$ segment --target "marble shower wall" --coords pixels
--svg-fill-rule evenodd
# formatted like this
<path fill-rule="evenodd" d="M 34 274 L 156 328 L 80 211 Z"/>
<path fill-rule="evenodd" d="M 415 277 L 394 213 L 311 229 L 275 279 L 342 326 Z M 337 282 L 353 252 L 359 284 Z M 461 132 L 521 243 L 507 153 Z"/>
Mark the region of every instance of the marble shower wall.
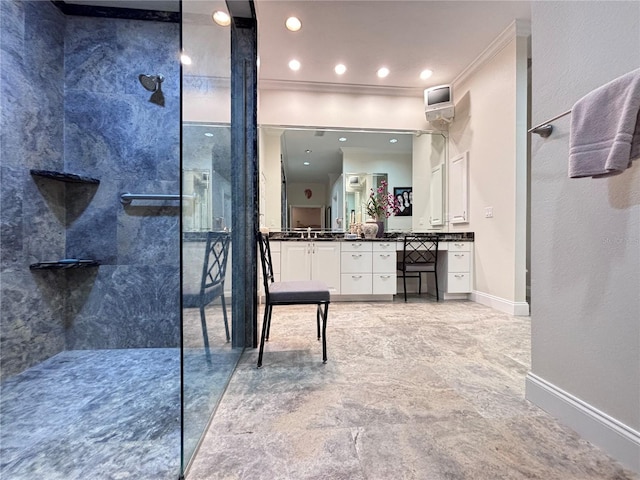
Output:
<path fill-rule="evenodd" d="M 63 144 L 64 90 L 64 16 L 49 2 L 26 2 L 15 0 L 1 0 L 0 5 L 0 229 L 1 251 L 0 286 L 0 376 L 4 379 L 65 350 L 65 307 L 66 277 L 59 272 L 41 271 L 31 273 L 30 263 L 62 258 L 65 252 L 65 191 L 63 185 L 55 181 L 36 179 L 29 174 L 30 169 L 62 170 L 64 165 Z"/>
<path fill-rule="evenodd" d="M 179 209 L 176 202 L 161 204 L 136 202 L 125 208 L 120 204 L 120 193 L 179 193 L 180 122 L 179 24 L 132 20 L 68 17 L 65 40 L 65 168 L 70 171 L 99 178 L 101 183 L 92 199 L 78 198 L 79 208 L 67 228 L 66 256 L 76 258 L 98 258 L 102 264 L 91 284 L 77 277 L 69 279 L 71 295 L 68 304 L 67 349 L 174 347 L 179 346 Z M 137 79 L 139 74 L 162 74 L 165 79 L 161 87 L 165 100 L 165 107 L 150 102 L 151 93 L 143 88 Z"/>
<path fill-rule="evenodd" d="M 179 25 L 167 23 L 65 16 L 49 2 L 2 0 L 0 4 L 0 217 L 1 223 L 0 316 L 0 363 L 2 379 L 11 376 L 66 349 L 150 347 L 176 347 L 179 343 L 179 209 L 170 203 L 160 207 L 133 205 L 125 209 L 119 202 L 119 193 L 178 193 L 180 108 Z M 29 270 L 28 264 L 67 257 L 93 258 L 101 261 L 100 269 L 64 272 Z M 100 178 L 98 188 L 72 185 L 31 177 L 30 168 L 65 171 Z M 139 73 L 164 74 L 165 107 L 148 102 L 151 94 L 138 83 Z"/>

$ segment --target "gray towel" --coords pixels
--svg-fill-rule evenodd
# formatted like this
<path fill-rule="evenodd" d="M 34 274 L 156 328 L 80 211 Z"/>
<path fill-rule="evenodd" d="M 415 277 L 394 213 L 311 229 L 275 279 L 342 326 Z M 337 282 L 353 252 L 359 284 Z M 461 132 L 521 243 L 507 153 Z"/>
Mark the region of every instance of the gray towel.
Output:
<path fill-rule="evenodd" d="M 574 178 L 590 176 L 594 178 L 618 174 L 631 166 L 631 161 L 640 156 L 640 68 L 624 75 L 596 89 L 579 100 L 572 108 L 569 161 L 569 177 Z"/>

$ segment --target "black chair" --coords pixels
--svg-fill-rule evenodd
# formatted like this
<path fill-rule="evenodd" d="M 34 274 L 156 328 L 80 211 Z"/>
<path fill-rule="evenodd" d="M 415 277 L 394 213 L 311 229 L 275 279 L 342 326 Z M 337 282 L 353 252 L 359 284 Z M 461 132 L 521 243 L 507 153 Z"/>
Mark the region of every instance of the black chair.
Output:
<path fill-rule="evenodd" d="M 224 286 L 230 240 L 229 232 L 207 232 L 203 263 L 199 282 L 195 279 L 190 282 L 189 277 L 193 278 L 193 269 L 185 268 L 185 274 L 183 278 L 183 308 L 199 308 L 207 360 L 210 361 L 210 352 L 205 311 L 205 307 L 216 299 L 220 297 L 222 306 L 226 339 L 229 343 L 230 336 L 224 292 Z"/>
<path fill-rule="evenodd" d="M 323 356 L 323 363 L 327 362 L 326 343 L 326 329 L 328 308 L 330 301 L 330 294 L 327 285 L 322 282 L 313 280 L 290 281 L 274 282 L 272 261 L 268 236 L 258 231 L 257 240 L 260 250 L 265 298 L 265 306 L 260 346 L 257 367 L 262 367 L 264 344 L 269 338 L 273 305 L 289 305 L 312 304 L 317 305 L 316 314 L 318 341 L 322 340 Z"/>
<path fill-rule="evenodd" d="M 404 241 L 402 259 L 398 264 L 398 270 L 402 272 L 403 281 L 404 295 L 405 303 L 407 300 L 407 295 L 406 278 L 418 278 L 419 282 L 418 294 L 421 294 L 421 285 L 422 273 L 431 273 L 435 276 L 436 298 L 439 301 L 437 274 L 438 246 L 438 236 L 433 234 L 415 234 L 405 236 Z"/>

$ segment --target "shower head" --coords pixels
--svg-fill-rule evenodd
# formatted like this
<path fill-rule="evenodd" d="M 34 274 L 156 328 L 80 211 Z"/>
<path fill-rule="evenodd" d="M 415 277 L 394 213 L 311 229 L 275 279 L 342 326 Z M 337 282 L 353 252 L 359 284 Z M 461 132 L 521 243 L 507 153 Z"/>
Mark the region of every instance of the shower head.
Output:
<path fill-rule="evenodd" d="M 155 92 L 159 90 L 161 84 L 164 80 L 164 76 L 160 74 L 154 75 L 139 74 L 139 80 L 143 87 L 147 90 L 151 92 Z"/>

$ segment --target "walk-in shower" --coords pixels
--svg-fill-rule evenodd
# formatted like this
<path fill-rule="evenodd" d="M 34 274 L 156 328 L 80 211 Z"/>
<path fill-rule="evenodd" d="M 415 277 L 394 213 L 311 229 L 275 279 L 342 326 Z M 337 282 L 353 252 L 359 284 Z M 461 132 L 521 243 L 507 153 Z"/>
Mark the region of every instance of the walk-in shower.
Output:
<path fill-rule="evenodd" d="M 178 0 L 174 12 L 151 12 L 146 1 L 139 11 L 33 0 L 1 0 L 0 7 L 2 65 L 0 90 L 2 143 L 1 221 L 2 225 L 0 348 L 0 477 L 14 480 L 112 478 L 178 480 L 194 452 L 242 350 L 228 344 L 222 307 L 218 299 L 207 305 L 205 330 L 198 308 L 181 308 L 182 265 L 201 279 L 204 259 L 200 239 L 218 226 L 234 227 L 227 203 L 230 181 L 221 172 L 230 171 L 229 124 L 223 125 L 215 137 L 188 137 L 181 142 L 183 99 L 207 91 L 206 73 L 182 78 L 178 52 L 183 51 Z M 123 205 L 121 195 L 127 191 L 150 195 Z M 183 176 L 194 191 L 184 200 Z M 228 28 L 216 45 L 230 44 Z M 30 174 L 32 170 L 54 172 L 49 178 Z M 71 264 L 59 260 L 71 258 L 93 260 Z M 229 55 L 223 55 L 220 67 L 229 69 Z M 225 298 L 231 298 L 231 281 L 225 283 Z M 29 269 L 36 262 L 46 268 Z M 34 99 L 33 90 L 43 94 Z"/>

